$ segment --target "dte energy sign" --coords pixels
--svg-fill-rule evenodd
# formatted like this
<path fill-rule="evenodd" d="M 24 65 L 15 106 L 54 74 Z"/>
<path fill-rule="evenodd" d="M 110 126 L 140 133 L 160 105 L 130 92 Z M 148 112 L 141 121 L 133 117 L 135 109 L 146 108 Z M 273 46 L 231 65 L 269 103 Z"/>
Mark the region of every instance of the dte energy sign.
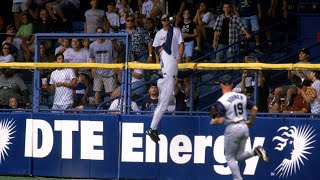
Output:
<path fill-rule="evenodd" d="M 49 116 L 39 115 L 23 119 L 27 115 L 12 116 L 8 117 L 2 114 L 0 118 L 0 174 L 9 175 L 22 175 L 88 178 L 116 178 L 193 180 L 208 179 L 231 179 L 231 172 L 227 165 L 224 155 L 224 145 L 223 126 L 209 126 L 208 117 L 181 117 L 177 116 L 173 119 L 166 117 L 159 128 L 161 142 L 157 145 L 144 133 L 148 128 L 150 116 L 142 116 L 111 116 L 97 115 L 93 116 L 65 115 L 55 115 Z M 269 154 L 270 164 L 264 164 L 258 156 L 240 163 L 241 171 L 245 179 L 253 180 L 258 179 L 313 179 L 317 169 L 320 156 L 318 131 L 320 126 L 320 120 L 272 118 L 274 119 L 258 119 L 251 129 L 251 135 L 246 144 L 246 150 L 250 150 L 259 145 L 263 146 Z"/>

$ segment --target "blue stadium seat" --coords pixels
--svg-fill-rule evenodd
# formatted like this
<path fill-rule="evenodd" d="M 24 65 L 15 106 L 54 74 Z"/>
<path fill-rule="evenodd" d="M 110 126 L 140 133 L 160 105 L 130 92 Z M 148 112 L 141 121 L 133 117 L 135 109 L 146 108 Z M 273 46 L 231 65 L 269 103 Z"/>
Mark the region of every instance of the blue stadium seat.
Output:
<path fill-rule="evenodd" d="M 73 21 L 72 24 L 72 32 L 82 32 L 83 34 L 84 30 L 84 22 L 82 21 Z"/>

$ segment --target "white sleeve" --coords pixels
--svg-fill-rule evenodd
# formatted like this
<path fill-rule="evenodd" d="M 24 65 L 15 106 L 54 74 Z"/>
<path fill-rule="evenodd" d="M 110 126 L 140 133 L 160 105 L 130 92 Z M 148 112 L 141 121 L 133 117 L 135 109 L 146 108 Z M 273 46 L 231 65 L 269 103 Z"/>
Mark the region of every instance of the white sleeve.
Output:
<path fill-rule="evenodd" d="M 213 16 L 210 12 L 206 12 L 208 13 L 205 13 L 202 19 L 202 21 L 206 23 L 207 25 L 208 23 L 213 17 Z"/>
<path fill-rule="evenodd" d="M 120 110 L 118 108 L 119 103 L 119 99 L 115 99 L 111 104 L 109 108 L 110 111 Z"/>
<path fill-rule="evenodd" d="M 134 111 L 140 111 L 138 106 L 136 102 L 132 101 L 131 102 L 131 109 Z"/>

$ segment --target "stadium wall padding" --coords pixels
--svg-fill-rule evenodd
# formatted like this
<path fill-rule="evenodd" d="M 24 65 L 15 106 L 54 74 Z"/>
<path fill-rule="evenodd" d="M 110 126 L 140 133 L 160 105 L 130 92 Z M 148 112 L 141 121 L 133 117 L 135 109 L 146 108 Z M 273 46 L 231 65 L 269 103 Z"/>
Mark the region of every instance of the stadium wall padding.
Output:
<path fill-rule="evenodd" d="M 8 113 L 2 112 L 0 116 L 0 175 L 24 175 L 52 177 L 93 178 L 115 178 L 177 180 L 224 179 L 231 179 L 230 171 L 224 157 L 223 133 L 225 125 L 215 126 L 209 126 L 209 116 L 174 115 L 166 116 L 160 122 L 159 129 L 161 142 L 156 146 L 145 133 L 151 122 L 151 115 L 125 115 L 87 114 L 31 113 L 18 112 L 14 113 Z M 245 179 L 254 180 L 258 178 L 262 180 L 277 179 L 314 179 L 319 166 L 320 152 L 320 119 L 310 118 L 268 117 L 258 117 L 250 130 L 250 136 L 246 150 L 261 144 L 269 154 L 270 163 L 266 164 L 258 156 L 240 163 L 241 172 Z"/>

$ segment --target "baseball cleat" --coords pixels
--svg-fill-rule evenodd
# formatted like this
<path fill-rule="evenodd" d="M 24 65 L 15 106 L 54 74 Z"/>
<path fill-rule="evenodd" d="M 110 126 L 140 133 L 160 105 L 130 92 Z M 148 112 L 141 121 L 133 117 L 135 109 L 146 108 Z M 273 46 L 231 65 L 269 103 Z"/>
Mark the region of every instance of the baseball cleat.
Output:
<path fill-rule="evenodd" d="M 267 154 L 263 147 L 261 146 L 257 146 L 254 150 L 255 154 L 261 157 L 264 162 L 267 163 L 269 162 L 269 160 L 267 156 Z"/>
<path fill-rule="evenodd" d="M 147 132 L 147 133 L 153 141 L 154 141 L 157 145 L 159 140 L 160 142 L 160 138 L 159 138 L 157 130 L 154 130 L 150 128 Z"/>

